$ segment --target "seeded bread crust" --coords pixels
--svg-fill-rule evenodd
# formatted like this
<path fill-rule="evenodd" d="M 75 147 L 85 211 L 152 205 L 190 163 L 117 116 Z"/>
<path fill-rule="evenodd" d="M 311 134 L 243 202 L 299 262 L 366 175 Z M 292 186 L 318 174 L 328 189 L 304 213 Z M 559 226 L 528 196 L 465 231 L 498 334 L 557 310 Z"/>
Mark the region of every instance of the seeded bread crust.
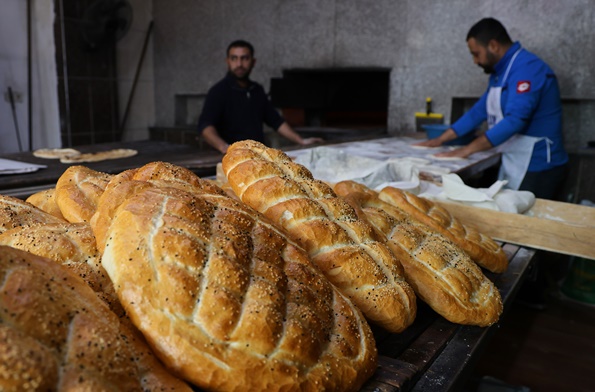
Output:
<path fill-rule="evenodd" d="M 61 175 L 56 184 L 55 200 L 63 215 L 66 220 L 73 223 L 82 222 L 89 222 L 96 210 L 98 201 L 109 181 L 113 176 L 109 174 L 93 170 L 83 166 L 71 166 Z"/>
<path fill-rule="evenodd" d="M 500 245 L 487 236 L 479 232 L 471 226 L 462 224 L 459 220 L 453 217 L 447 210 L 428 199 L 422 198 L 409 192 L 393 187 L 386 187 L 379 194 L 380 199 L 401 209 L 416 219 L 442 234 L 461 247 L 480 266 L 494 273 L 502 273 L 508 268 L 508 260 Z"/>
<path fill-rule="evenodd" d="M 119 298 L 131 319 L 147 339 L 159 357 L 174 373 L 200 387 L 209 390 L 316 391 L 320 390 L 357 391 L 376 369 L 377 353 L 371 330 L 361 312 L 329 282 L 312 263 L 305 251 L 291 241 L 267 219 L 241 202 L 232 199 L 212 183 L 198 178 L 188 170 L 166 163 L 155 163 L 125 172 L 113 178 L 100 199 L 98 209 L 92 223 L 103 254 L 102 263 L 114 283 Z"/>
<path fill-rule="evenodd" d="M 125 391 L 175 391 L 192 392 L 189 386 L 166 371 L 140 336 L 127 328 L 80 278 L 68 269 L 48 259 L 6 246 L 0 246 L 0 390 L 82 390 Z"/>
<path fill-rule="evenodd" d="M 401 332 L 413 322 L 416 314 L 416 301 L 414 292 L 403 276 L 403 270 L 399 261 L 368 223 L 359 219 L 351 206 L 337 196 L 328 185 L 315 179 L 305 167 L 295 163 L 283 152 L 265 146 L 261 143 L 249 140 L 231 144 L 221 164 L 234 193 L 244 202 L 265 215 L 282 228 L 308 251 L 312 259 L 330 281 L 355 303 L 369 320 L 392 332 Z"/>
<path fill-rule="evenodd" d="M 388 238 L 388 244 L 396 255 L 402 260 L 406 277 L 418 296 L 438 313 L 451 322 L 468 325 L 489 326 L 498 321 L 503 309 L 500 293 L 495 286 L 461 248 L 438 232 L 417 221 L 401 210 L 381 200 L 376 192 L 360 184 L 350 181 L 344 181 L 335 185 L 334 190 L 351 205 L 380 232 Z"/>

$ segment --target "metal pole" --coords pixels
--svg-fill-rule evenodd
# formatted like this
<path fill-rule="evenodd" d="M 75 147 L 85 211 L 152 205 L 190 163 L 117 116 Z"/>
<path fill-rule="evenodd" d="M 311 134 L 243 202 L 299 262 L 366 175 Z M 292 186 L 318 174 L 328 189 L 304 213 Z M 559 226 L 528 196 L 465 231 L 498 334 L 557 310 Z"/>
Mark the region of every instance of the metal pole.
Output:
<path fill-rule="evenodd" d="M 19 151 L 19 152 L 23 152 L 22 147 L 19 128 L 18 123 L 17 115 L 16 111 L 14 95 L 11 87 L 9 85 L 8 90 L 9 100 L 10 102 L 13 116 L 13 120 L 15 127 L 16 135 L 18 143 Z"/>
<path fill-rule="evenodd" d="M 32 61 L 31 57 L 32 51 L 31 24 L 31 0 L 27 0 L 27 39 L 28 37 L 27 46 L 27 62 L 28 92 L 27 96 L 28 104 L 28 151 L 32 151 L 32 109 Z"/>
<path fill-rule="evenodd" d="M 63 0 L 59 0 L 60 16 L 60 22 L 61 44 L 63 76 L 63 82 L 65 103 L 64 106 L 65 113 L 64 115 L 65 119 L 66 131 L 67 135 L 68 147 L 72 147 L 71 117 L 70 119 L 70 102 L 69 91 L 68 78 L 67 55 L 67 51 L 65 35 L 64 12 L 63 4 Z"/>

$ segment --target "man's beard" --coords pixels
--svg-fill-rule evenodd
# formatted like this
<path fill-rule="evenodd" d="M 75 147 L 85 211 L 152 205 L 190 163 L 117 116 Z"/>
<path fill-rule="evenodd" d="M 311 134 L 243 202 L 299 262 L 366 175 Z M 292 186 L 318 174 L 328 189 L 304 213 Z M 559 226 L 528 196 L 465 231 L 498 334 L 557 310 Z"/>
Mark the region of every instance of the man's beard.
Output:
<path fill-rule="evenodd" d="M 495 73 L 495 71 L 494 67 L 497 62 L 496 58 L 494 54 L 488 50 L 487 53 L 487 64 L 479 64 L 479 66 L 483 69 L 485 74 L 491 74 Z"/>
<path fill-rule="evenodd" d="M 251 71 L 250 69 L 246 69 L 242 67 L 238 67 L 232 70 L 231 69 L 231 74 L 238 80 L 244 81 L 248 80 L 250 75 Z M 237 72 L 237 71 L 241 71 L 242 72 Z"/>

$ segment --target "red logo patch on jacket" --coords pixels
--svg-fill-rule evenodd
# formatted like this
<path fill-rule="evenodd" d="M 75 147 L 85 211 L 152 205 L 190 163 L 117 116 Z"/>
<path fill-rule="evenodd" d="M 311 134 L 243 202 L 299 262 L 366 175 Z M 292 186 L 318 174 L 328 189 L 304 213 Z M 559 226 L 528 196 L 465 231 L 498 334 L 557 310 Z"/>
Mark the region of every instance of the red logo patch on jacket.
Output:
<path fill-rule="evenodd" d="M 517 84 L 517 93 L 524 93 L 529 92 L 531 88 L 531 84 L 530 81 L 519 81 Z"/>

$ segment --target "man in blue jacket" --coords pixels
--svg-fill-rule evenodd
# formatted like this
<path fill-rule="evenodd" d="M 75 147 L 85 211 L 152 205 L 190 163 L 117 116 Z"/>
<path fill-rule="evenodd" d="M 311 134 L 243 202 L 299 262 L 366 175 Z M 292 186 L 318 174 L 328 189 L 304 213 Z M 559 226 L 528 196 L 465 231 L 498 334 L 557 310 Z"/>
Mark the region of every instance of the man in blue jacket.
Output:
<path fill-rule="evenodd" d="M 494 18 L 485 18 L 476 23 L 469 31 L 466 40 L 474 62 L 490 76 L 487 90 L 475 105 L 438 138 L 419 143 L 424 146 L 435 147 L 443 143 L 474 131 L 482 122 L 487 120 L 488 130 L 468 145 L 440 155 L 464 158 L 476 152 L 496 147 L 503 154 L 499 177 L 506 180 L 510 189 L 531 191 L 539 198 L 554 199 L 564 179 L 568 160 L 564 146 L 561 126 L 562 111 L 558 81 L 552 69 L 542 60 L 522 47 L 519 42 L 512 42 L 504 26 Z"/>
<path fill-rule="evenodd" d="M 224 154 L 231 143 L 242 140 L 251 139 L 264 143 L 263 122 L 268 125 L 284 137 L 299 145 L 307 145 L 323 141 L 319 138 L 302 138 L 281 116 L 273 106 L 261 85 L 253 81 L 249 77 L 256 60 L 254 56 L 254 48 L 248 41 L 238 40 L 228 44 L 226 62 L 228 69 L 227 75 L 209 90 L 199 119 L 198 130 L 212 147 Z"/>

